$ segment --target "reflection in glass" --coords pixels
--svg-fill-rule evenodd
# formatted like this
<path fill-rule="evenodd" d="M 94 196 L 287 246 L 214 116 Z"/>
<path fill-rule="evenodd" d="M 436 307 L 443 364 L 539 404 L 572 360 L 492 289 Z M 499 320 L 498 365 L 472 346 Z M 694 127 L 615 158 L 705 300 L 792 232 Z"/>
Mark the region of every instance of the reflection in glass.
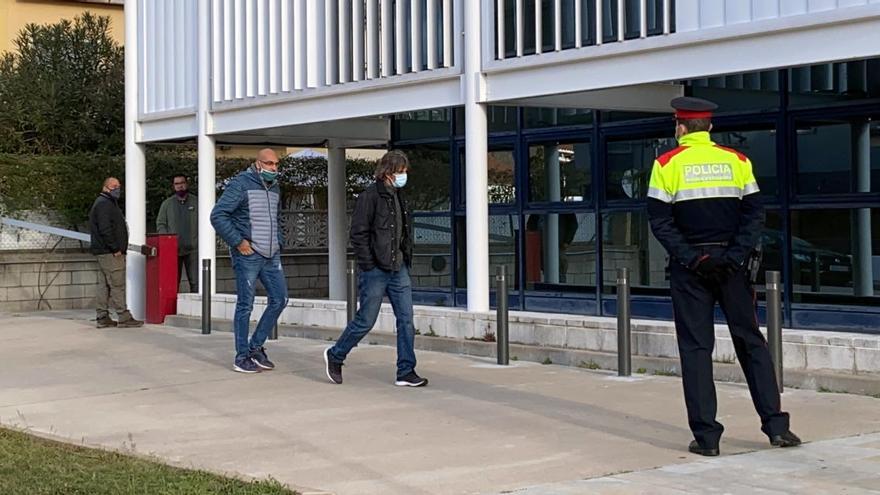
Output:
<path fill-rule="evenodd" d="M 530 183 L 529 200 L 533 202 L 581 202 L 590 200 L 591 182 L 591 159 L 590 146 L 589 142 L 569 143 L 556 142 L 548 144 L 530 146 L 529 151 L 529 167 Z"/>
<path fill-rule="evenodd" d="M 642 211 L 626 211 L 624 212 L 611 212 L 603 214 L 603 276 L 606 291 L 616 283 L 617 269 L 624 267 L 629 269 L 633 288 L 665 288 L 669 286 L 667 273 L 668 255 L 663 247 L 650 231 L 646 213 Z"/>
<path fill-rule="evenodd" d="M 556 290 L 561 288 L 567 291 L 580 290 L 596 286 L 596 272 L 595 215 L 591 213 L 555 213 L 553 214 L 527 214 L 526 219 L 525 238 L 526 288 L 534 290 Z M 565 283 L 564 288 L 558 286 Z"/>
<path fill-rule="evenodd" d="M 831 209 L 796 211 L 791 214 L 792 237 L 791 242 L 791 269 L 795 302 L 856 302 L 855 298 L 876 298 L 880 293 L 880 209 L 859 208 L 855 209 Z"/>
<path fill-rule="evenodd" d="M 397 140 L 403 140 L 433 138 L 448 138 L 450 130 L 450 121 L 451 109 L 436 109 L 410 112 L 394 115 L 394 127 L 395 135 Z"/>
<path fill-rule="evenodd" d="M 412 211 L 449 211 L 450 205 L 451 169 L 449 147 L 447 143 L 439 145 L 425 145 L 403 148 L 409 159 L 411 168 L 405 190 L 406 198 Z"/>
<path fill-rule="evenodd" d="M 519 220 L 517 215 L 489 215 L 489 267 L 490 287 L 494 287 L 494 278 L 498 266 L 506 264 L 508 276 L 508 285 L 512 288 L 518 288 L 518 248 Z M 466 219 L 462 217 L 456 217 L 456 230 L 457 242 L 455 247 L 457 256 L 457 265 L 456 270 L 457 288 L 467 288 L 467 264 Z"/>
<path fill-rule="evenodd" d="M 790 105 L 795 106 L 810 106 L 864 99 L 880 98 L 880 58 L 872 59 L 820 64 L 789 69 L 789 79 Z"/>
<path fill-rule="evenodd" d="M 414 240 L 413 263 L 411 271 L 412 284 L 416 287 L 450 289 L 452 285 L 452 234 L 449 216 L 414 216 L 413 222 L 414 228 Z"/>
<path fill-rule="evenodd" d="M 507 150 L 500 150 L 490 151 L 488 155 L 488 199 L 489 203 L 502 204 L 510 204 L 515 202 L 515 157 L 512 149 Z"/>
<path fill-rule="evenodd" d="M 593 115 L 592 110 L 586 109 L 564 108 L 550 108 L 528 107 L 524 109 L 524 128 L 544 128 L 575 125 L 588 125 L 593 123 Z"/>
<path fill-rule="evenodd" d="M 880 123 L 872 122 L 870 118 L 861 117 L 848 120 L 812 122 L 801 121 L 796 123 L 798 160 L 797 191 L 802 194 L 822 194 L 876 192 L 880 191 Z"/>
<path fill-rule="evenodd" d="M 607 168 L 606 199 L 614 200 L 644 199 L 647 194 L 647 189 L 653 162 L 657 157 L 675 147 L 677 142 L 671 137 L 663 138 L 647 138 L 628 140 L 610 140 L 607 144 Z"/>
<path fill-rule="evenodd" d="M 764 130 L 733 130 L 713 131 L 711 135 L 714 142 L 720 145 L 734 149 L 746 155 L 752 162 L 753 170 L 762 194 L 766 196 L 777 197 L 779 190 L 779 183 L 777 171 L 776 140 L 775 130 L 768 129 Z"/>
<path fill-rule="evenodd" d="M 707 99 L 719 105 L 719 112 L 725 112 L 747 110 L 764 110 L 778 108 L 780 104 L 779 81 L 780 72 L 776 70 L 724 75 L 686 81 L 685 84 L 690 87 L 692 96 Z"/>

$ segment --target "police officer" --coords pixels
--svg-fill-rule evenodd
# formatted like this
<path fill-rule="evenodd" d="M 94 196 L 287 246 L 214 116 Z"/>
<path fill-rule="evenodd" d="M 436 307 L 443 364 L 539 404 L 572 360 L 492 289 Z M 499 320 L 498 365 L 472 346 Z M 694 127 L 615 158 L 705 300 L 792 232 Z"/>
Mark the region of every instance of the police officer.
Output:
<path fill-rule="evenodd" d="M 762 421 L 762 430 L 774 446 L 787 447 L 798 446 L 802 441 L 789 430 L 789 414 L 781 411 L 780 396 L 767 343 L 759 329 L 755 313 L 754 292 L 746 270 L 747 261 L 757 245 L 764 218 L 764 214 L 750 160 L 742 153 L 716 145 L 710 137 L 712 111 L 718 107 L 713 102 L 691 97 L 672 99 L 671 105 L 675 110 L 675 136 L 681 146 L 655 159 L 649 185 L 648 213 L 653 233 L 670 255 L 671 292 L 689 425 L 695 438 L 689 446 L 690 452 L 706 456 L 718 456 L 723 427 L 716 419 L 717 403 L 712 373 L 712 356 L 714 345 L 714 309 L 717 302 L 725 314 L 738 360 L 746 378 L 754 405 Z"/>

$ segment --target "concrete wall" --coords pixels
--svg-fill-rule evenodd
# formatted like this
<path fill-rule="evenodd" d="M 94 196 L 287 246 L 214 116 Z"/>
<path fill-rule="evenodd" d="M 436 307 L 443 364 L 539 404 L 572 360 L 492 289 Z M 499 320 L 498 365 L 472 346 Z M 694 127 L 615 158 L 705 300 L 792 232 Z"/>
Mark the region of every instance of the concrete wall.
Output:
<path fill-rule="evenodd" d="M 94 294 L 98 270 L 95 258 L 89 254 L 83 253 L 5 253 L 0 256 L 0 311 L 30 311 L 42 309 L 81 309 L 94 307 Z"/>
<path fill-rule="evenodd" d="M 880 377 L 880 335 L 796 330 L 787 328 L 783 333 L 783 360 L 785 369 L 803 371 L 820 371 Z M 588 316 L 512 311 L 509 317 L 510 342 L 556 349 L 571 349 L 617 353 L 616 319 Z M 487 334 L 494 334 L 496 327 L 496 313 L 471 313 L 460 309 L 416 306 L 414 324 L 420 334 L 458 339 L 481 339 Z M 291 299 L 278 321 L 283 324 L 310 327 L 341 329 L 346 325 L 345 302 L 318 300 Z M 634 355 L 661 358 L 679 358 L 673 322 L 633 320 L 632 350 Z M 728 329 L 722 325 L 715 325 L 716 345 L 713 357 L 717 363 L 736 364 L 736 356 Z M 220 319 L 233 319 L 235 296 L 218 294 L 213 300 L 212 317 Z M 178 299 L 178 315 L 200 316 L 201 300 L 198 295 L 181 295 Z M 390 333 L 395 332 L 395 320 L 390 305 L 384 303 L 374 331 Z M 251 319 L 257 320 L 265 309 L 265 298 L 257 298 Z"/>

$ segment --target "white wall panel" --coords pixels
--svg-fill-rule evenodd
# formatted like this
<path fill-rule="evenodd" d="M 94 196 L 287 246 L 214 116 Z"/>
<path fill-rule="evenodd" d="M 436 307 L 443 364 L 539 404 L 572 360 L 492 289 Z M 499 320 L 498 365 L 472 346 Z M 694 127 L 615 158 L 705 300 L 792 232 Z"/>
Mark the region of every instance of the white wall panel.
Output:
<path fill-rule="evenodd" d="M 676 32 L 684 32 L 775 18 L 825 12 L 833 10 L 866 5 L 870 3 L 880 3 L 880 0 L 679 0 L 675 1 Z"/>
<path fill-rule="evenodd" d="M 141 111 L 145 114 L 174 111 L 194 107 L 195 103 L 196 62 L 194 30 L 187 29 L 196 25 L 196 0 L 141 0 L 139 7 L 138 34 L 141 47 Z"/>

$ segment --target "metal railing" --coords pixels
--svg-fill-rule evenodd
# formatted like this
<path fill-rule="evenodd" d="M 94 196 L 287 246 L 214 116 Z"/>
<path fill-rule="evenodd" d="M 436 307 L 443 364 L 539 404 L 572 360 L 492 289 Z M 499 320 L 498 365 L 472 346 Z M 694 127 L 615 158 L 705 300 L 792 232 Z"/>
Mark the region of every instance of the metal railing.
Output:
<path fill-rule="evenodd" d="M 630 39 L 669 34 L 674 31 L 674 0 L 534 0 L 534 9 L 527 9 L 525 0 L 484 0 L 484 60 L 502 60 L 542 54 L 624 41 Z"/>
<path fill-rule="evenodd" d="M 248 98 L 287 94 L 294 97 L 304 91 L 346 84 L 385 79 L 426 71 L 457 70 L 461 41 L 461 0 L 213 0 L 211 16 L 212 78 L 212 101 L 215 107 Z"/>

